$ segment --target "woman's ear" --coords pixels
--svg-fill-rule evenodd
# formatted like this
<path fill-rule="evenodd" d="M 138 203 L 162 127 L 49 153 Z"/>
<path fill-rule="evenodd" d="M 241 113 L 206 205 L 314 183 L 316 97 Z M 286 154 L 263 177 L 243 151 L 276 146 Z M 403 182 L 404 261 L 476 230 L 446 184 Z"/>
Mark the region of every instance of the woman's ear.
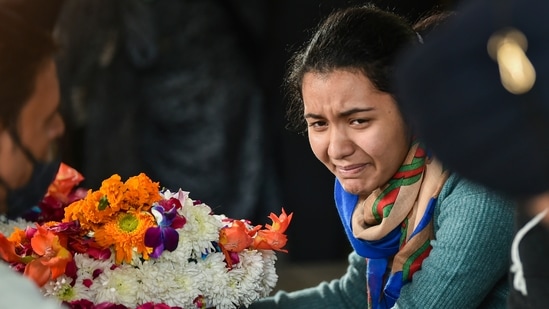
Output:
<path fill-rule="evenodd" d="M 406 126 L 406 131 L 407 139 L 410 145 L 412 144 L 413 139 L 418 137 L 416 126 L 414 126 L 409 117 L 406 117 L 406 115 L 400 111 L 402 117 Z"/>

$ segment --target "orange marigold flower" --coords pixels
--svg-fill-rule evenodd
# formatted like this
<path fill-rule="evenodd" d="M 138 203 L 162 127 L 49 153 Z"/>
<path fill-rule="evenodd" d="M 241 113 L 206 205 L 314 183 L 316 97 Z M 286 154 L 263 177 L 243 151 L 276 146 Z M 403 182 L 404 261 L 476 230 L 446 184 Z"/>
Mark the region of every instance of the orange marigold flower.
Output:
<path fill-rule="evenodd" d="M 125 193 L 127 189 L 124 184 L 121 180 L 121 178 L 117 173 L 107 179 L 103 180 L 103 181 L 99 190 L 102 194 L 102 199 L 104 195 L 109 203 L 100 206 L 104 209 L 109 208 L 115 211 L 122 209 L 127 210 L 124 206 Z"/>
<path fill-rule="evenodd" d="M 65 207 L 64 212 L 64 217 L 63 222 L 68 222 L 76 220 L 79 220 L 81 215 L 81 211 L 82 207 L 85 202 L 85 200 L 78 200 Z M 88 195 L 91 194 L 92 190 L 88 190 Z"/>
<path fill-rule="evenodd" d="M 125 197 L 126 197 L 126 201 L 133 209 L 146 211 L 149 210 L 153 203 L 158 201 L 162 198 L 159 192 L 159 182 L 153 182 L 145 173 L 140 173 L 139 175 L 128 178 L 125 184 L 127 191 Z"/>
<path fill-rule="evenodd" d="M 89 190 L 88 193 L 84 199 L 74 202 L 65 208 L 65 213 L 64 222 L 69 222 L 75 220 L 79 221 L 83 230 L 93 230 L 106 221 L 110 220 L 111 217 L 115 216 L 118 211 L 118 209 L 111 208 L 107 199 L 103 193 L 99 191 L 93 191 Z"/>
<path fill-rule="evenodd" d="M 144 259 L 148 259 L 152 249 L 145 246 L 144 241 L 145 234 L 148 228 L 155 226 L 155 219 L 150 213 L 138 211 L 129 211 L 127 212 L 121 212 L 96 230 L 94 236 L 97 244 L 103 248 L 107 248 L 113 246 L 116 258 L 116 263 L 131 262 L 134 250 L 139 254 L 142 254 Z"/>

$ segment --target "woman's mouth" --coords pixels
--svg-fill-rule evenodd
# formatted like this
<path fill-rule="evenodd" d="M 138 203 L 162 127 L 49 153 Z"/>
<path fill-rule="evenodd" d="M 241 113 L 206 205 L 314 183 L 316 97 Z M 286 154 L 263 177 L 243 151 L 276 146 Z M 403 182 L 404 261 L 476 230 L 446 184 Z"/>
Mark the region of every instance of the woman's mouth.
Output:
<path fill-rule="evenodd" d="M 369 164 L 355 164 L 351 165 L 341 166 L 336 165 L 336 169 L 339 175 L 343 176 L 344 177 L 355 177 L 363 171 Z"/>

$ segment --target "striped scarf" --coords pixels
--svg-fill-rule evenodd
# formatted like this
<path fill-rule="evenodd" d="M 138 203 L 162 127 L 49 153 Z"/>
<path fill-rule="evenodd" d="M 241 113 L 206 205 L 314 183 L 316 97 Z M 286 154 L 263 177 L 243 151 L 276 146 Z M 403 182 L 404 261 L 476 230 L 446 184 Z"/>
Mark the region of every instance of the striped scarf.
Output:
<path fill-rule="evenodd" d="M 428 159 L 425 150 L 418 142 L 414 142 L 402 166 L 386 185 L 374 191 L 364 200 L 343 191 L 340 184 L 336 181 L 336 203 L 348 236 L 355 250 L 360 255 L 367 259 L 367 279 L 368 309 L 391 308 L 399 297 L 401 287 L 412 280 L 413 274 L 420 269 L 423 261 L 429 254 L 431 249 L 430 241 L 434 238 L 432 216 L 438 195 L 448 176 L 438 161 Z"/>

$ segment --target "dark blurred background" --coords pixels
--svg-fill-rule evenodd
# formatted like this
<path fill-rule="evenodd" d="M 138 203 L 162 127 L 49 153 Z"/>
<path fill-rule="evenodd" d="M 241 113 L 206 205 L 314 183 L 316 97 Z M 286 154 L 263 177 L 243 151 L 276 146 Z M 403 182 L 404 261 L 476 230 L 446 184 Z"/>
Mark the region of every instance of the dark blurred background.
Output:
<path fill-rule="evenodd" d="M 333 177 L 311 152 L 306 136 L 285 130 L 285 102 L 280 88 L 290 53 L 303 43 L 311 28 L 335 8 L 367 3 L 365 1 L 213 0 L 70 0 L 64 9 L 58 27 L 61 49 L 58 61 L 63 96 L 62 106 L 67 122 L 67 134 L 63 141 L 63 161 L 80 170 L 86 178 L 83 185 L 96 189 L 102 180 L 117 172 L 124 178 L 143 172 L 170 189 L 182 188 L 214 208 L 216 212 L 252 220 L 257 224 L 267 223 L 270 211 L 279 213 L 281 206 L 295 215 L 287 234 L 289 253 L 282 258 L 296 264 L 342 262 L 351 250 L 346 239 L 333 202 Z M 451 8 L 454 1 L 373 1 L 378 7 L 395 11 L 413 22 L 431 11 Z"/>

